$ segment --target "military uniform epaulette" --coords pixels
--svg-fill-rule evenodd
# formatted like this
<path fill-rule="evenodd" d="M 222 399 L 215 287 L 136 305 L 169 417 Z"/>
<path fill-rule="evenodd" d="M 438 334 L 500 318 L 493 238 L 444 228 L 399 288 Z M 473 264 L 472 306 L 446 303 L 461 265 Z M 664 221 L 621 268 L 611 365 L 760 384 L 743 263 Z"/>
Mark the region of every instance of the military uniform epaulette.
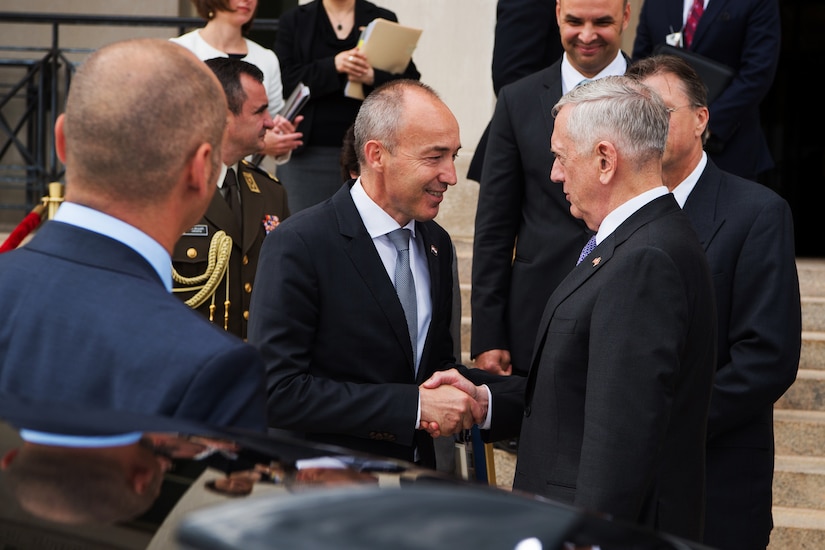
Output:
<path fill-rule="evenodd" d="M 276 176 L 268 172 L 262 168 L 244 159 L 240 161 L 243 164 L 244 168 L 258 173 L 265 176 L 270 179 L 279 184 L 281 183 Z"/>

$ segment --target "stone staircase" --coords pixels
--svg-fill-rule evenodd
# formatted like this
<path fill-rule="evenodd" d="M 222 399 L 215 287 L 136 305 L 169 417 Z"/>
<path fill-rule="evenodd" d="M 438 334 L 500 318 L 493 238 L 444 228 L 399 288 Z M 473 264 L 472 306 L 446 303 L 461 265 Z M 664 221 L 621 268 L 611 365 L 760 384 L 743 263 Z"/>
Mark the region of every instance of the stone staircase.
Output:
<path fill-rule="evenodd" d="M 800 259 L 797 261 L 802 299 L 802 348 L 797 380 L 775 406 L 775 425 L 776 458 L 774 482 L 774 528 L 769 549 L 819 550 L 825 548 L 825 259 Z"/>
<path fill-rule="evenodd" d="M 774 485 L 774 528 L 768 550 L 825 550 L 825 259 L 799 259 L 797 263 L 802 296 L 803 340 L 799 371 L 796 382 L 775 406 L 776 463 Z M 470 301 L 472 253 L 472 238 L 455 237 L 462 297 L 462 352 L 464 363 L 470 365 L 469 354 L 471 319 Z M 497 484 L 504 489 L 511 486 L 515 458 L 503 451 L 495 450 Z"/>

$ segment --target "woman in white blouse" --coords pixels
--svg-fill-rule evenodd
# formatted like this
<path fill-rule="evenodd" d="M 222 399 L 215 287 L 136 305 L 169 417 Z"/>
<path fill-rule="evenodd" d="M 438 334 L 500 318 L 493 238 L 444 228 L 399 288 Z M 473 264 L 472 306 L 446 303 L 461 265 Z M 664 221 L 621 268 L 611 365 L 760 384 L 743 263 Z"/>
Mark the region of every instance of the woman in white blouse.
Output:
<path fill-rule="evenodd" d="M 278 59 L 273 51 L 262 46 L 244 36 L 251 26 L 257 8 L 258 0 L 192 0 L 198 14 L 207 21 L 205 26 L 170 40 L 187 48 L 202 60 L 218 57 L 236 57 L 255 65 L 263 72 L 264 78 L 263 84 L 267 92 L 269 107 L 275 126 L 267 135 L 265 148 L 261 153 L 273 156 L 279 164 L 287 161 L 292 150 L 301 145 L 302 134 L 294 130 L 303 118 L 298 115 L 293 124 L 278 114 L 284 103 L 280 67 Z"/>

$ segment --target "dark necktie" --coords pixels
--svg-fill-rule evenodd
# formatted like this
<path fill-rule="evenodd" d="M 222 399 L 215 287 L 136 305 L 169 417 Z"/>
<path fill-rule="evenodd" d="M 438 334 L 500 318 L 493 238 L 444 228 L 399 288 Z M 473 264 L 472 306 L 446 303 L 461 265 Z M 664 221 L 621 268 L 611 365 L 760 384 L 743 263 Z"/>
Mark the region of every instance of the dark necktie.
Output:
<path fill-rule="evenodd" d="M 225 199 L 228 205 L 233 212 L 234 215 L 239 228 L 242 228 L 242 212 L 239 195 L 239 187 L 237 177 L 234 168 L 228 168 L 225 177 L 223 186 L 225 190 Z"/>
<path fill-rule="evenodd" d="M 582 250 L 579 258 L 576 265 L 578 265 L 595 249 L 597 245 L 596 241 L 596 237 L 594 234 L 588 241 L 585 245 Z"/>
<path fill-rule="evenodd" d="M 683 33 L 685 47 L 689 47 L 692 41 L 698 22 L 704 11 L 704 0 L 694 0 L 686 21 Z"/>
<path fill-rule="evenodd" d="M 394 276 L 394 285 L 406 317 L 413 353 L 413 365 L 416 365 L 417 347 L 417 304 L 415 286 L 410 266 L 409 253 L 409 238 L 410 230 L 403 228 L 399 228 L 387 234 L 397 251 L 397 258 Z"/>

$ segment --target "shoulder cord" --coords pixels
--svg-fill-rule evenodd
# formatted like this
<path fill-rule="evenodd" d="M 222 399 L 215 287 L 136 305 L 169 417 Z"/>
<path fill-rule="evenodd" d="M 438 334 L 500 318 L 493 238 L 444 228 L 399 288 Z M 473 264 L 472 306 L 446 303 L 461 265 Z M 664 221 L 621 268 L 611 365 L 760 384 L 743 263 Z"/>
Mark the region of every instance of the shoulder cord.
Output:
<path fill-rule="evenodd" d="M 183 277 L 173 267 L 172 272 L 173 280 L 179 284 L 190 286 L 202 284 L 199 291 L 185 302 L 188 307 L 198 308 L 211 297 L 214 302 L 214 294 L 220 282 L 224 275 L 228 276 L 227 270 L 232 249 L 232 239 L 224 231 L 219 230 L 214 235 L 210 243 L 207 267 L 203 274 L 193 277 Z M 181 292 L 194 290 L 191 288 L 177 288 L 173 290 Z M 227 282 L 227 300 L 228 298 L 228 280 Z"/>

